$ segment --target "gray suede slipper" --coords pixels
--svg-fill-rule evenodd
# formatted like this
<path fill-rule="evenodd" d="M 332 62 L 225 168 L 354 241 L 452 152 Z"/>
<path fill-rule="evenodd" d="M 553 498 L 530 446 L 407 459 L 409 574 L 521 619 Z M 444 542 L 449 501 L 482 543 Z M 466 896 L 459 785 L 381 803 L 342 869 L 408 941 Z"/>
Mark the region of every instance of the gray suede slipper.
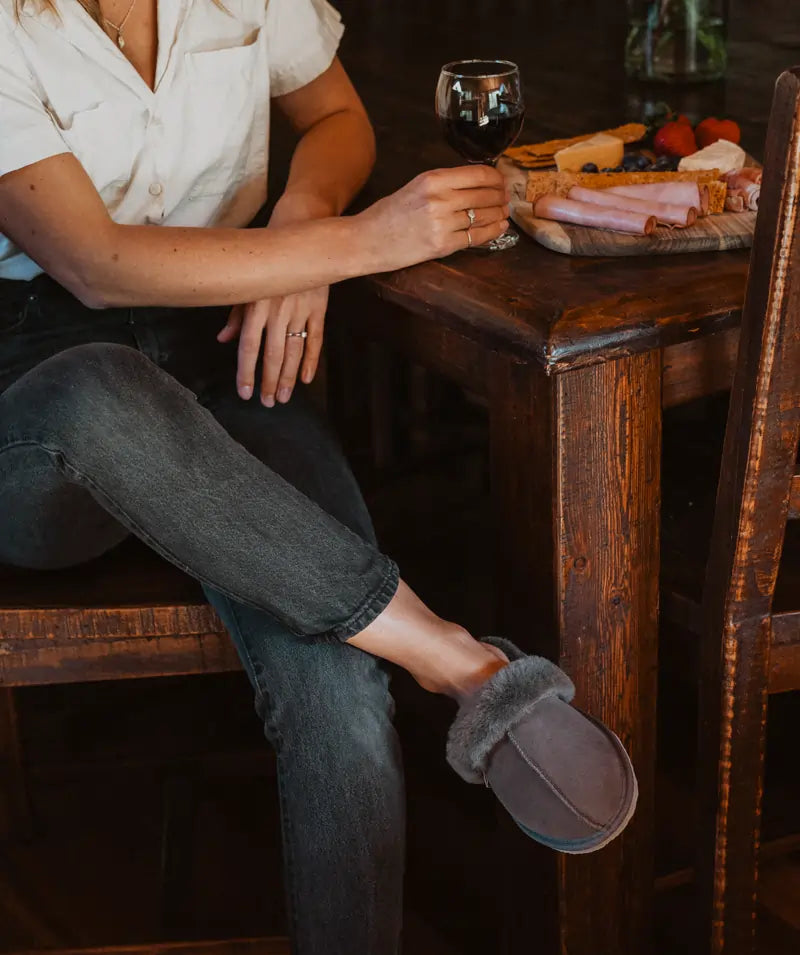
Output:
<path fill-rule="evenodd" d="M 588 853 L 603 847 L 623 830 L 633 815 L 639 791 L 630 759 L 617 736 L 604 725 L 570 705 L 575 689 L 569 677 L 548 659 L 526 655 L 506 639 L 490 637 L 483 640 L 503 650 L 511 663 L 491 677 L 459 710 L 448 735 L 447 756 L 450 765 L 468 782 L 487 784 L 527 836 L 565 853 Z"/>

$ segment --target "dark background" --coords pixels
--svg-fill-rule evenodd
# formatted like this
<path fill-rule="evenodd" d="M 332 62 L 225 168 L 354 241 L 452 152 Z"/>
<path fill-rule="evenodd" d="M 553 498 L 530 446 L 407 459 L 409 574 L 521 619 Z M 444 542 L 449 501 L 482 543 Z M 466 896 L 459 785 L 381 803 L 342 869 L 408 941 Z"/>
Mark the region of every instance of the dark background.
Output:
<path fill-rule="evenodd" d="M 184 939 L 281 933 L 285 930 L 274 780 L 244 675 L 222 676 L 20 690 L 21 725 L 35 820 L 33 837 L 0 849 L 0 951 L 58 944 L 93 945 L 130 943 L 159 938 L 159 862 L 165 795 L 183 792 L 186 815 L 196 812 L 195 849 L 188 881 Z M 697 88 L 650 88 L 628 82 L 624 74 L 625 4 L 619 0 L 337 0 L 348 27 L 340 53 L 377 126 L 379 160 L 366 197 L 392 190 L 424 168 L 457 162 L 439 136 L 432 108 L 439 65 L 455 58 L 496 56 L 517 61 L 523 76 L 528 113 L 521 141 L 601 129 L 640 117 L 645 105 L 664 99 L 696 121 L 713 112 L 739 120 L 747 150 L 760 156 L 774 79 L 781 70 L 800 61 L 800 4 L 783 0 L 731 0 L 728 81 Z M 391 467 L 375 470 L 366 447 L 349 447 L 364 484 L 385 549 L 397 556 L 406 576 L 435 609 L 484 633 L 492 627 L 491 530 L 486 504 L 485 425 L 482 409 L 454 388 L 428 381 L 421 404 L 418 369 L 397 372 L 397 413 L 392 423 L 399 452 Z M 443 761 L 443 740 L 452 705 L 422 694 L 402 673 L 394 683 L 408 770 L 410 842 L 408 880 L 409 952 L 492 952 L 496 914 L 492 891 L 494 811 L 490 795 L 457 779 Z M 673 756 L 691 736 L 690 714 L 680 707 L 663 720 L 670 727 L 660 784 L 661 813 L 659 871 L 666 872 L 691 858 L 684 825 L 687 780 Z M 679 892 L 661 896 L 658 935 L 664 951 L 682 951 L 682 899 Z M 284 177 L 292 137 L 276 122 L 271 177 L 276 190 Z M 714 416 L 702 413 L 691 420 L 713 423 Z"/>

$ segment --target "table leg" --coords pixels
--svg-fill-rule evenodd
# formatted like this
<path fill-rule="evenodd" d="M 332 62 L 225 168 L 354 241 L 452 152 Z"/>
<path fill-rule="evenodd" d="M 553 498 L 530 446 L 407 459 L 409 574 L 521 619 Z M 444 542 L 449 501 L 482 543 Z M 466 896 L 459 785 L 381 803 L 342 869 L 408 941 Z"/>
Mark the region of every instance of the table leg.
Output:
<path fill-rule="evenodd" d="M 27 790 L 18 736 L 17 716 L 13 689 L 8 687 L 0 687 L 0 842 L 29 838 L 31 823 Z"/>
<path fill-rule="evenodd" d="M 507 831 L 503 867 L 509 874 L 507 931 L 501 950 L 507 955 L 560 952 L 564 955 L 641 955 L 648 950 L 653 880 L 653 827 L 660 494 L 661 364 L 659 352 L 649 352 L 548 377 L 542 369 L 496 355 L 490 375 L 493 492 L 499 537 L 498 576 L 503 630 L 525 649 L 556 658 L 577 684 L 576 703 L 614 728 L 631 754 L 641 788 L 638 811 L 625 833 L 602 851 L 586 856 L 565 856 L 541 850 L 519 833 Z M 542 894 L 542 906 L 533 905 L 532 878 Z"/>

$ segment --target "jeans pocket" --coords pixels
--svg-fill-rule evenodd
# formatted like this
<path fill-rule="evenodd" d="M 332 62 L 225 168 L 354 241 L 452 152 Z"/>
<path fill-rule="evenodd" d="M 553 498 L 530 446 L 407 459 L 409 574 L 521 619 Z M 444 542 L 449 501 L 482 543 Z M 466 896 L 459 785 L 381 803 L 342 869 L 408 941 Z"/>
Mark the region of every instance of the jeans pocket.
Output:
<path fill-rule="evenodd" d="M 25 323 L 31 311 L 37 304 L 37 296 L 33 293 L 29 293 L 20 298 L 14 295 L 7 299 L 0 294 L 0 336 L 4 336 L 21 328 Z"/>

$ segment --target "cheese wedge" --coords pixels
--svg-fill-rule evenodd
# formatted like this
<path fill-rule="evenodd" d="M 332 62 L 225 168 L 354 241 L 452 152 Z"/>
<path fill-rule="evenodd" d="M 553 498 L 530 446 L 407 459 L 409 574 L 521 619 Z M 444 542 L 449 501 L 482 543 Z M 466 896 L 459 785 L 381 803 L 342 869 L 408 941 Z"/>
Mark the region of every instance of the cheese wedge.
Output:
<path fill-rule="evenodd" d="M 616 167 L 621 163 L 624 151 L 624 144 L 620 138 L 603 133 L 599 133 L 587 140 L 569 146 L 555 153 L 555 161 L 558 171 L 579 172 L 586 163 L 594 163 L 599 169 Z"/>
<path fill-rule="evenodd" d="M 529 167 L 542 165 L 547 166 L 554 165 L 554 153 L 576 143 L 587 141 L 600 133 L 620 138 L 625 144 L 639 141 L 646 135 L 647 129 L 644 125 L 637 123 L 630 123 L 618 127 L 582 134 L 577 136 L 511 147 L 504 154 L 520 166 Z"/>
<path fill-rule="evenodd" d="M 738 145 L 723 139 L 716 142 L 680 160 L 678 169 L 684 171 L 711 169 L 718 169 L 721 175 L 741 169 L 744 165 L 746 153 Z"/>

